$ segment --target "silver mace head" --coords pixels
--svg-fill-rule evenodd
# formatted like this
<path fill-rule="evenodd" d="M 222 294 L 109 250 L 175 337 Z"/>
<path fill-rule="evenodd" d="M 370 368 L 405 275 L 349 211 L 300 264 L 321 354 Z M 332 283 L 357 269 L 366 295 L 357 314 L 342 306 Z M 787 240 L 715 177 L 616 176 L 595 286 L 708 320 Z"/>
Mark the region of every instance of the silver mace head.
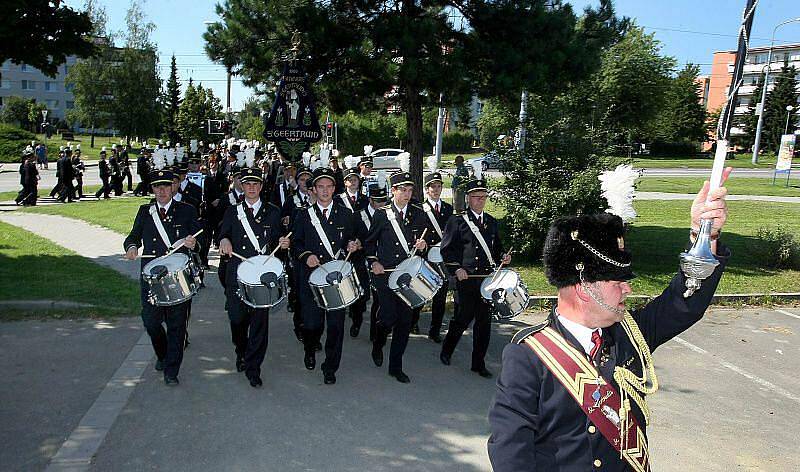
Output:
<path fill-rule="evenodd" d="M 680 267 L 686 278 L 686 290 L 683 295 L 684 299 L 690 297 L 696 290 L 700 288 L 702 281 L 709 277 L 714 271 L 719 264 L 719 262 L 711 251 L 710 238 L 712 220 L 702 220 L 700 230 L 697 238 L 691 249 L 687 252 L 680 253 Z"/>

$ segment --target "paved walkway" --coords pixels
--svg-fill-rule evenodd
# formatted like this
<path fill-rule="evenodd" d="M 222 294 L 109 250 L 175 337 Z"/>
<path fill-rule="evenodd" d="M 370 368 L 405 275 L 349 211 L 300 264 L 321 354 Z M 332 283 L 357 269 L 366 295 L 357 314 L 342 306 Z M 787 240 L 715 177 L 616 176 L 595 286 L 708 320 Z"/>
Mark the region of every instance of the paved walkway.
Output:
<path fill-rule="evenodd" d="M 116 324 L 136 335 L 104 341 L 108 344 L 74 338 L 73 357 L 62 355 L 51 363 L 46 356 L 18 356 L 27 346 L 25 332 L 34 331 L 55 336 L 66 328 L 54 323 L 0 323 L 0 366 L 6 374 L 12 357 L 23 379 L 45 379 L 32 386 L 3 376 L 0 429 L 4 446 L 0 458 L 9 470 L 39 470 L 50 460 L 48 470 L 138 471 L 143 470 L 364 471 L 489 471 L 485 444 L 488 433 L 486 414 L 495 384 L 468 372 L 471 337 L 464 337 L 449 368 L 437 361 L 438 346 L 419 335 L 411 338 L 404 368 L 413 379 L 410 385 L 399 384 L 370 362 L 370 344 L 363 333 L 358 339 L 346 338 L 338 384 L 323 386 L 320 370 L 309 372 L 302 366 L 302 349 L 292 335 L 290 316 L 282 307 L 271 314 L 270 344 L 263 370 L 264 389 L 253 389 L 235 369 L 221 289 L 213 272 L 206 279 L 208 286 L 194 300 L 190 330 L 192 343 L 185 356 L 179 388 L 167 388 L 152 367 L 152 352 L 135 318 Z M 800 356 L 800 310 L 714 310 L 699 324 L 659 350 L 655 356 L 663 388 L 650 402 L 655 414 L 650 430 L 652 463 L 660 470 L 800 470 L 800 455 L 787 432 L 800 420 L 800 386 L 792 360 Z M 72 247 L 99 262 L 135 274 L 119 261 L 120 235 L 103 234 L 86 223 L 15 213 L 1 217 Z M 500 352 L 514 330 L 543 318 L 541 312 L 495 326 L 487 359 L 490 370 L 499 371 Z M 44 444 L 37 421 L 50 407 L 68 411 L 54 428 L 63 430 L 61 438 L 49 436 Z M 83 401 L 50 404 L 54 388 L 84 392 Z M 67 373 L 94 386 L 83 390 L 49 381 L 50 377 Z M 88 371 L 80 369 L 96 363 L 104 368 Z M 50 398 L 30 389 L 49 389 Z M 422 314 L 422 329 L 427 328 L 428 314 Z M 10 336 L 20 340 L 15 344 L 6 343 Z M 67 240 L 87 241 L 85 247 Z M 28 461 L 18 459 L 23 450 Z M 39 416 L 27 414 L 38 408 Z"/>
<path fill-rule="evenodd" d="M 800 203 L 800 197 L 772 196 L 750 195 L 739 195 L 733 194 L 727 196 L 726 200 L 733 201 L 758 201 L 771 202 L 794 203 Z M 686 194 L 657 192 L 635 192 L 635 199 L 640 200 L 694 200 L 696 194 Z"/>

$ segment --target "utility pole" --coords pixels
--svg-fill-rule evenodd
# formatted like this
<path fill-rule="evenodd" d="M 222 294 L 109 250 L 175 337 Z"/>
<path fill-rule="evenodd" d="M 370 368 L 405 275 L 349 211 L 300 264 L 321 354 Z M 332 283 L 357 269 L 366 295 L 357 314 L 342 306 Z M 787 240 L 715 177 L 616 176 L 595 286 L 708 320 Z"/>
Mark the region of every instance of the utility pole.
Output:
<path fill-rule="evenodd" d="M 522 90 L 521 97 L 519 119 L 519 127 L 517 137 L 517 149 L 520 151 L 524 151 L 525 146 L 526 134 L 527 112 L 528 91 L 524 89 Z"/>
<path fill-rule="evenodd" d="M 436 156 L 437 167 L 441 164 L 441 159 L 443 136 L 443 130 L 445 118 L 446 109 L 444 106 L 443 97 L 445 96 L 441 92 L 440 97 L 437 121 L 437 131 L 434 152 L 435 158 Z"/>

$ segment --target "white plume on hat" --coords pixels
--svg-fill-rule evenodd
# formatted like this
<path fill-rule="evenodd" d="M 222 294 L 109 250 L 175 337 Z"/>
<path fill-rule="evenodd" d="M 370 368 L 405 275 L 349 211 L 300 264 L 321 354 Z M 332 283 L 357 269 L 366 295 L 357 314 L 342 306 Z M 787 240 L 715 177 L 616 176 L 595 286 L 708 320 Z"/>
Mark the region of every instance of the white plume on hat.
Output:
<path fill-rule="evenodd" d="M 323 167 L 320 160 L 313 160 L 308 167 L 312 172 L 319 168 Z"/>
<path fill-rule="evenodd" d="M 175 162 L 176 157 L 176 153 L 174 149 L 170 148 L 165 149 L 165 154 L 166 160 L 168 165 L 172 166 Z"/>
<path fill-rule="evenodd" d="M 328 167 L 330 160 L 331 150 L 327 148 L 324 147 L 320 149 L 319 156 L 320 166 L 323 167 Z"/>
<path fill-rule="evenodd" d="M 181 163 L 184 159 L 185 155 L 185 148 L 180 145 L 180 143 L 178 143 L 176 149 L 175 148 L 176 154 L 176 160 Z"/>
<path fill-rule="evenodd" d="M 479 160 L 475 159 L 470 162 L 470 164 L 473 170 L 473 174 L 476 180 L 477 179 L 481 179 L 482 177 L 482 164 Z"/>
<path fill-rule="evenodd" d="M 640 176 L 639 171 L 635 170 L 631 165 L 619 165 L 614 170 L 602 172 L 598 177 L 601 183 L 603 197 L 607 200 L 609 207 L 606 212 L 619 216 L 625 223 L 631 222 L 637 215 L 633 206 L 633 202 L 635 189 L 634 185 L 636 180 Z"/>
<path fill-rule="evenodd" d="M 80 143 L 76 144 L 75 148 L 76 150 L 80 150 L 80 144 L 78 144 Z"/>
<path fill-rule="evenodd" d="M 190 142 L 190 152 L 194 153 L 197 152 L 198 148 L 198 140 L 196 139 L 191 139 Z"/>
<path fill-rule="evenodd" d="M 102 152 L 106 152 L 107 150 L 106 146 L 102 146 L 101 151 Z M 63 146 L 62 145 L 61 150 L 63 150 Z"/>
<path fill-rule="evenodd" d="M 437 170 L 438 164 L 438 160 L 436 156 L 434 155 L 430 155 L 426 160 L 427 165 L 430 172 L 434 172 Z"/>
<path fill-rule="evenodd" d="M 153 151 L 152 157 L 155 168 L 159 170 L 163 169 L 166 165 L 166 156 L 165 149 L 158 148 Z"/>
<path fill-rule="evenodd" d="M 250 168 L 254 167 L 255 161 L 255 157 L 256 149 L 251 147 L 248 147 L 244 152 L 245 158 L 245 162 L 246 166 Z"/>
<path fill-rule="evenodd" d="M 59 146 L 59 152 L 63 152 L 65 149 L 66 148 L 62 145 L 63 146 Z M 103 147 L 103 150 L 105 150 L 105 147 Z"/>
<path fill-rule="evenodd" d="M 237 162 L 237 166 L 242 167 L 243 167 L 245 163 L 246 157 L 245 153 L 243 151 L 239 151 L 236 155 Z"/>
<path fill-rule="evenodd" d="M 363 149 L 364 150 L 364 154 L 365 156 L 369 156 L 372 153 L 373 147 L 372 145 L 365 145 Z"/>
<path fill-rule="evenodd" d="M 357 156 L 349 155 L 344 158 L 344 161 L 346 168 L 352 168 L 357 166 L 360 160 Z"/>
<path fill-rule="evenodd" d="M 406 152 L 405 152 L 398 154 L 397 158 L 399 162 L 399 166 L 402 171 L 405 172 L 409 172 L 410 166 L 410 153 Z"/>
<path fill-rule="evenodd" d="M 340 154 L 340 151 L 337 149 L 333 149 L 331 152 L 332 157 L 334 157 L 338 158 Z"/>
<path fill-rule="evenodd" d="M 309 167 L 311 162 L 312 154 L 307 151 L 302 153 L 302 159 L 304 166 Z"/>
<path fill-rule="evenodd" d="M 378 186 L 382 188 L 386 188 L 387 184 L 387 175 L 385 170 L 379 170 L 377 173 L 377 180 Z"/>

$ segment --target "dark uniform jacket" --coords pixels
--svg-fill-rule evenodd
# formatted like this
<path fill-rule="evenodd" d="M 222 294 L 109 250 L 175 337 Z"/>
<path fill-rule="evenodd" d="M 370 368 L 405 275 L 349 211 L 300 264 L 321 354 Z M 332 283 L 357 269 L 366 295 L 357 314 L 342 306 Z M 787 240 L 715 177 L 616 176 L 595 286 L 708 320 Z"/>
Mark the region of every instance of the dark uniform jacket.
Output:
<path fill-rule="evenodd" d="M 352 212 L 343 206 L 332 202 L 329 213 L 328 218 L 323 218 L 322 212 L 317 204 L 312 206 L 322 226 L 324 232 L 327 237 L 335 256 L 346 255 L 348 242 L 357 239 L 357 228 Z M 333 260 L 324 245 L 311 221 L 307 207 L 297 211 L 292 226 L 292 251 L 295 258 L 301 262 L 301 267 L 308 268 L 305 262 L 312 255 L 316 255 L 322 264 Z"/>
<path fill-rule="evenodd" d="M 110 174 L 110 167 L 108 161 L 104 159 L 101 159 L 98 163 L 99 175 L 101 179 L 109 178 Z"/>
<path fill-rule="evenodd" d="M 123 245 L 126 252 L 132 245 L 140 249 L 143 245 L 142 256 L 152 256 L 159 257 L 164 255 L 168 252 L 168 248 L 162 240 L 150 214 L 150 208 L 157 203 L 150 203 L 140 206 L 130 233 L 125 239 Z M 173 200 L 163 221 L 163 225 L 171 243 L 190 235 L 195 234 L 201 228 L 196 211 L 192 206 Z M 198 251 L 204 240 L 204 235 L 197 236 L 197 244 L 193 251 Z M 142 267 L 151 261 L 152 257 L 148 258 L 142 257 L 141 262 Z M 182 247 L 178 252 L 190 253 L 186 247 Z"/>
<path fill-rule="evenodd" d="M 203 192 L 202 188 L 198 185 L 188 180 L 188 182 L 185 189 L 181 190 L 179 186 L 178 192 L 181 196 L 181 202 L 189 204 L 199 211 L 201 203 L 203 199 Z"/>
<path fill-rule="evenodd" d="M 58 165 L 60 168 L 60 175 L 61 179 L 65 182 L 70 181 L 74 178 L 74 168 L 73 170 L 71 159 L 65 156 L 59 159 Z"/>
<path fill-rule="evenodd" d="M 111 175 L 117 177 L 121 175 L 121 173 L 119 163 L 119 158 L 116 156 L 112 155 L 112 156 L 109 161 L 109 163 Z"/>
<path fill-rule="evenodd" d="M 238 194 L 235 190 L 231 190 L 226 193 L 220 196 L 217 211 L 219 215 L 219 223 L 221 227 L 224 217 L 227 212 L 228 208 L 232 207 L 244 200 L 244 193 Z"/>
<path fill-rule="evenodd" d="M 38 184 L 38 178 L 39 173 L 35 163 L 31 161 L 22 164 L 20 170 L 22 174 L 22 185 L 28 187 L 36 187 Z"/>
<path fill-rule="evenodd" d="M 137 158 L 137 174 L 140 176 L 141 180 L 145 180 L 145 176 L 147 176 L 149 172 L 149 167 L 146 155 L 140 154 Z"/>
<path fill-rule="evenodd" d="M 444 235 L 444 232 L 447 224 L 453 215 L 454 210 L 452 205 L 440 199 L 440 206 L 438 216 L 433 205 L 427 198 L 425 201 L 431 207 L 431 211 Z M 432 244 L 437 244 L 442 241 L 443 237 L 439 237 L 431 223 L 432 231 Z M 426 217 L 430 220 L 430 219 L 426 213 Z"/>
<path fill-rule="evenodd" d="M 282 226 L 280 222 L 280 210 L 275 206 L 261 199 L 261 206 L 256 214 L 250 214 L 246 210 L 245 214 L 255 235 L 260 248 L 266 247 L 266 254 L 268 254 L 278 245 L 278 241 L 282 233 Z M 247 235 L 243 225 L 239 220 L 237 206 L 244 205 L 245 210 L 249 207 L 243 202 L 236 205 L 227 204 L 221 224 L 217 243 L 226 238 L 230 240 L 234 251 L 244 257 L 248 258 L 258 255 Z M 236 273 L 241 260 L 236 257 L 231 257 L 227 263 L 226 276 L 228 287 L 236 287 Z M 282 251 L 278 251 L 277 256 L 282 257 Z"/>
<path fill-rule="evenodd" d="M 503 352 L 502 371 L 497 382 L 497 390 L 489 412 L 491 435 L 487 446 L 493 468 L 497 472 L 542 471 L 555 472 L 590 471 L 597 463 L 603 471 L 625 471 L 630 470 L 620 455 L 589 420 L 575 400 L 524 341 L 529 336 L 549 325 L 564 335 L 565 339 L 583 353 L 583 349 L 576 339 L 559 322 L 554 311 L 544 324 L 519 331 Z M 681 273 L 677 274 L 663 293 L 641 309 L 631 312 L 651 351 L 678 335 L 700 320 L 711 301 L 729 255 L 728 249 L 719 244 L 718 249 L 720 264 L 712 275 L 702 283 L 702 288 L 686 300 L 682 295 L 685 289 L 685 276 Z M 619 386 L 613 378 L 614 367 L 620 365 L 641 376 L 642 368 L 633 345 L 620 324 L 616 324 L 602 330 L 603 343 L 600 358 L 600 373 L 619 393 Z M 631 406 L 641 428 L 645 428 L 644 417 L 635 402 L 631 401 Z"/>
<path fill-rule="evenodd" d="M 366 208 L 369 203 L 368 197 L 360 192 L 356 194 L 355 201 L 354 203 L 349 196 L 345 191 L 334 196 L 334 201 L 337 202 L 347 208 L 351 209 L 354 214 L 361 210 Z"/>
<path fill-rule="evenodd" d="M 405 220 L 400 220 L 398 210 L 393 202 L 388 205 L 376 211 L 370 231 L 364 243 L 367 259 L 370 264 L 377 260 L 387 269 L 393 268 L 409 257 L 409 250 L 427 227 L 426 240 L 430 239 L 430 234 L 433 230 L 427 216 L 421 208 L 411 203 L 406 206 Z M 392 225 L 386 215 L 388 211 L 394 212 L 406 241 L 403 245 L 398 239 Z M 416 255 L 424 256 L 426 251 L 417 251 Z"/>
<path fill-rule="evenodd" d="M 464 268 L 469 274 L 485 275 L 491 273 L 494 269 L 481 245 L 461 215 L 457 215 L 449 220 L 444 230 L 444 235 L 441 247 L 441 254 L 446 266 L 451 274 L 460 268 Z M 468 209 L 465 211 L 469 218 L 479 229 L 490 251 L 495 263 L 499 265 L 503 254 L 503 247 L 499 233 L 497 220 L 486 212 L 482 214 L 483 224 L 479 225 L 473 212 Z"/>

